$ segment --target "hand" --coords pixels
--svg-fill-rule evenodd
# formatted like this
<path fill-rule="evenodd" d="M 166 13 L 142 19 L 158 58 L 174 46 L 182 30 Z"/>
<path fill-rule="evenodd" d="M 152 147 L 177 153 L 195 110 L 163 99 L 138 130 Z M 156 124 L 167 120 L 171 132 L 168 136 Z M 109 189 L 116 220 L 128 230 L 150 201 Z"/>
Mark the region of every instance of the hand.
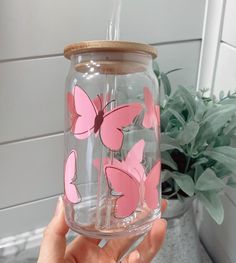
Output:
<path fill-rule="evenodd" d="M 66 243 L 66 234 L 69 229 L 65 222 L 64 215 L 64 207 L 61 197 L 59 199 L 55 215 L 45 230 L 38 259 L 38 263 L 116 263 L 119 258 L 127 251 L 137 238 L 138 237 L 126 238 L 121 238 L 108 241 L 106 245 L 102 248 L 99 247 L 100 239 L 94 239 L 82 236 L 79 236 L 72 241 L 68 246 Z M 136 263 L 141 262 L 146 263 L 151 261 L 160 248 L 164 240 L 166 229 L 166 221 L 163 219 L 157 219 L 153 224 L 151 229 L 144 239 L 122 262 L 125 263 Z M 166 200 L 162 200 L 162 212 L 166 209 L 167 204 Z"/>

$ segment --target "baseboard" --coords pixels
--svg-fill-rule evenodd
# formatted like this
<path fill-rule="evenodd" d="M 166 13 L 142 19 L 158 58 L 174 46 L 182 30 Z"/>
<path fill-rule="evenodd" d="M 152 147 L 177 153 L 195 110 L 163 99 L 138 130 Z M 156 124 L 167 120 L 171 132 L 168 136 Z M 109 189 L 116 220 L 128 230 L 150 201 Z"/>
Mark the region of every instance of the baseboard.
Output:
<path fill-rule="evenodd" d="M 17 254 L 25 250 L 30 249 L 37 247 L 39 247 L 42 239 L 44 228 L 40 228 L 32 231 L 27 232 L 17 235 L 0 239 L 0 256 L 3 257 L 12 255 Z"/>

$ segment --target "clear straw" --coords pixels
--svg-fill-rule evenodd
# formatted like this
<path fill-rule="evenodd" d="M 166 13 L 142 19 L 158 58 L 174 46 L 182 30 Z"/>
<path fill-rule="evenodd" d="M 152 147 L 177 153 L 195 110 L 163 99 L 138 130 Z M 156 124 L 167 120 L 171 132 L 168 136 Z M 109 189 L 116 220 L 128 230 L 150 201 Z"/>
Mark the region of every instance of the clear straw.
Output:
<path fill-rule="evenodd" d="M 119 40 L 120 38 L 120 20 L 121 6 L 122 0 L 114 0 L 113 4 L 113 8 L 111 18 L 109 24 L 108 23 L 107 34 L 106 39 L 112 41 Z M 111 219 L 112 203 L 110 193 L 108 193 L 108 201 L 106 213 L 105 226 L 106 228 L 110 228 L 111 224 Z M 115 99 L 116 95 L 117 81 L 116 76 L 111 76 L 109 77 L 110 81 L 110 87 L 112 91 L 111 95 L 111 99 Z M 114 154 L 111 150 L 109 154 L 111 165 L 113 162 Z M 116 103 L 110 106 L 116 107 Z"/>
<path fill-rule="evenodd" d="M 108 25 L 106 39 L 109 40 L 119 40 L 120 38 L 120 19 L 121 5 L 121 1 L 123 0 L 114 0 L 113 5 L 112 15 Z"/>
<path fill-rule="evenodd" d="M 100 157 L 101 156 L 100 160 L 101 160 L 100 170 L 98 178 L 98 185 L 100 185 L 98 190 L 97 197 L 96 221 L 96 228 L 100 229 L 104 227 L 103 224 L 104 224 L 106 229 L 110 228 L 111 224 L 111 217 L 112 203 L 110 193 L 107 193 L 108 199 L 106 205 L 106 210 L 105 223 L 101 218 L 103 213 L 101 210 L 104 203 L 101 207 L 101 201 L 102 195 L 101 190 L 101 186 L 103 182 L 103 160 L 105 152 L 102 148 Z M 113 5 L 111 17 L 109 22 L 107 28 L 106 40 L 115 41 L 115 40 L 119 40 L 120 36 L 120 18 L 121 6 L 122 0 L 113 0 Z M 116 76 L 107 75 L 106 79 L 107 81 L 106 90 L 107 94 L 111 93 L 111 97 L 110 100 L 111 100 L 115 99 L 116 95 L 117 82 L 116 77 Z M 111 165 L 113 162 L 114 154 L 111 150 L 109 154 L 109 156 L 111 161 Z M 110 110 L 117 105 L 115 104 L 111 104 L 111 106 Z"/>

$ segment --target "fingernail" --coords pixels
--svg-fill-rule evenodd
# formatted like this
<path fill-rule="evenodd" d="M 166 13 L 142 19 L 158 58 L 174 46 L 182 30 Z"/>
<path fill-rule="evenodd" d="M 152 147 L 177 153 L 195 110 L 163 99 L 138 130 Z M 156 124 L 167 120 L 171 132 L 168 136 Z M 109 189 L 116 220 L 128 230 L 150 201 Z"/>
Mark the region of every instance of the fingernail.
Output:
<path fill-rule="evenodd" d="M 140 254 L 138 250 L 133 251 L 130 255 L 130 258 L 131 262 L 135 262 L 135 261 L 140 259 Z"/>
<path fill-rule="evenodd" d="M 59 215 L 62 208 L 62 199 L 60 195 L 57 202 L 57 204 L 55 212 L 55 216 L 58 216 Z"/>

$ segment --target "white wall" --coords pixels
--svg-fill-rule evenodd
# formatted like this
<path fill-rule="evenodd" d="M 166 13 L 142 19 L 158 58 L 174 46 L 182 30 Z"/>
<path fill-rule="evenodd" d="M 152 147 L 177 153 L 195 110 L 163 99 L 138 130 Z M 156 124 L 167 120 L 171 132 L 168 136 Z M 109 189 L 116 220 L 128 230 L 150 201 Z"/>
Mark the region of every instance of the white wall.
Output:
<path fill-rule="evenodd" d="M 222 89 L 226 95 L 228 91 L 236 91 L 236 7 L 236 0 L 209 0 L 208 2 L 211 9 L 208 10 L 208 17 L 206 21 L 208 27 L 208 31 L 213 31 L 213 35 L 205 34 L 205 42 L 204 51 L 202 54 L 202 61 L 205 61 L 200 70 L 201 73 L 199 82 L 203 86 L 207 86 L 211 88 L 211 93 L 217 96 Z M 201 237 L 206 246 L 216 263 L 236 263 L 236 191 L 228 188 L 226 195 L 222 197 L 225 211 L 225 220 L 221 226 L 216 225 L 204 210 L 200 230 Z M 212 15 L 212 10 L 216 10 L 218 11 Z M 213 47 L 208 43 L 213 43 Z M 215 60 L 215 64 L 211 62 Z"/>
<path fill-rule="evenodd" d="M 66 44 L 91 39 L 104 39 L 106 32 L 106 27 L 111 8 L 111 0 L 72 0 L 68 1 L 44 0 L 39 1 L 23 0 L 0 0 L 0 7 L 0 237 L 9 236 L 46 225 L 52 215 L 57 197 L 62 192 L 63 170 L 63 108 L 64 82 L 70 63 L 63 58 L 63 49 Z M 155 45 L 159 51 L 159 62 L 161 69 L 165 71 L 181 67 L 183 71 L 174 73 L 171 77 L 174 84 L 184 84 L 192 86 L 196 84 L 202 33 L 205 0 L 149 0 L 131 0 L 123 2 L 121 22 L 121 39 L 145 42 Z"/>

